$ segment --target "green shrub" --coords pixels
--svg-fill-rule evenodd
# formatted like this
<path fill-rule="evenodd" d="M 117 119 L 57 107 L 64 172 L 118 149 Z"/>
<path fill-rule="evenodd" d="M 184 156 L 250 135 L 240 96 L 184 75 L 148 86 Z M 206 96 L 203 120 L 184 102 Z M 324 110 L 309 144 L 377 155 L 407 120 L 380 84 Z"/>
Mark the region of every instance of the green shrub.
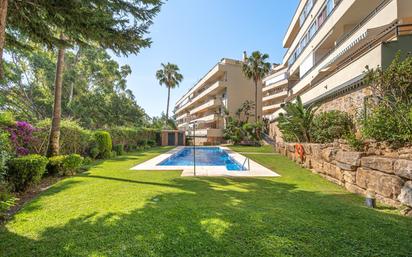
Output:
<path fill-rule="evenodd" d="M 102 159 L 105 159 L 110 158 L 112 150 L 112 142 L 111 137 L 109 133 L 105 131 L 97 131 L 99 132 L 95 132 L 95 141 L 98 151 L 99 149 L 99 153 L 98 157 Z"/>
<path fill-rule="evenodd" d="M 144 140 L 157 140 L 160 134 L 159 131 L 160 130 L 148 128 L 136 128 L 118 127 L 107 130 L 110 134 L 112 138 L 113 145 L 121 144 L 124 145 L 124 151 L 131 151 L 136 150 L 136 146 L 138 146 L 139 141 Z"/>
<path fill-rule="evenodd" d="M 64 161 L 64 174 L 62 175 L 73 175 L 79 171 L 83 163 L 84 158 L 81 156 L 77 154 L 69 154 L 71 155 L 67 155 Z"/>
<path fill-rule="evenodd" d="M 11 194 L 6 184 L 4 183 L 0 183 L 0 220 L 4 218 L 5 214 L 5 212 L 9 210 L 15 203 L 18 199 Z"/>
<path fill-rule="evenodd" d="M 8 163 L 9 168 L 7 174 L 7 178 L 15 191 L 23 191 L 31 185 L 35 185 L 39 183 L 43 175 L 46 170 L 46 166 L 48 162 L 48 158 L 38 155 L 34 154 L 21 157 L 11 159 Z"/>
<path fill-rule="evenodd" d="M 354 125 L 350 116 L 345 112 L 334 110 L 333 111 L 325 112 L 316 115 L 314 116 L 310 132 L 312 141 L 318 143 L 328 143 L 333 142 L 334 139 L 340 139 L 349 133 L 354 129 Z"/>
<path fill-rule="evenodd" d="M 350 133 L 346 135 L 345 138 L 349 146 L 356 151 L 363 151 L 364 149 L 364 143 L 362 139 L 358 139 L 354 133 Z"/>
<path fill-rule="evenodd" d="M 112 151 L 110 155 L 110 158 L 116 158 L 117 156 L 117 152 L 116 151 Z"/>
<path fill-rule="evenodd" d="M 384 105 L 380 105 L 372 109 L 365 119 L 361 120 L 362 130 L 363 135 L 367 138 L 374 139 L 378 141 L 387 141 L 393 144 L 397 145 L 401 145 L 412 141 L 412 124 L 412 120 L 409 116 L 410 109 L 406 107 L 401 104 L 396 109 L 396 114 L 389 108 Z M 410 119 L 409 122 L 400 122 L 404 119 Z"/>
<path fill-rule="evenodd" d="M 93 133 L 90 131 L 81 127 L 77 121 L 69 120 L 62 120 L 61 124 L 60 137 L 60 154 L 65 155 L 75 153 L 83 155 L 86 155 L 90 149 L 93 138 Z M 36 153 L 44 155 L 47 150 L 48 140 L 50 129 L 51 123 L 50 119 L 46 119 L 35 124 L 37 129 L 33 134 L 36 139 L 30 147 L 30 151 Z"/>
<path fill-rule="evenodd" d="M 63 155 L 51 157 L 49 158 L 49 162 L 47 166 L 47 170 L 48 174 L 53 175 L 59 175 L 64 176 L 73 175 L 78 172 L 83 163 L 84 158 L 77 154 L 73 154 L 69 155 Z"/>
<path fill-rule="evenodd" d="M 7 127 L 12 125 L 15 124 L 15 121 L 12 113 L 10 112 L 0 112 L 0 127 Z"/>
<path fill-rule="evenodd" d="M 49 161 L 47 165 L 47 173 L 50 175 L 56 175 L 62 173 L 63 167 L 63 163 L 66 156 L 65 155 L 61 155 L 59 156 L 54 156 L 49 158 Z"/>
<path fill-rule="evenodd" d="M 94 159 L 96 159 L 98 157 L 99 153 L 99 149 L 95 146 L 96 147 L 92 147 L 89 152 L 89 156 Z"/>
<path fill-rule="evenodd" d="M 113 150 L 116 152 L 117 156 L 120 156 L 124 154 L 124 145 L 122 144 L 118 144 L 113 146 Z"/>
<path fill-rule="evenodd" d="M 9 133 L 0 129 L 0 184 L 4 179 L 4 177 L 7 171 L 7 163 L 8 161 L 11 157 L 11 147 L 9 137 Z"/>
<path fill-rule="evenodd" d="M 153 147 L 157 145 L 156 141 L 152 139 L 148 139 L 150 140 L 147 140 L 147 144 L 151 147 Z"/>

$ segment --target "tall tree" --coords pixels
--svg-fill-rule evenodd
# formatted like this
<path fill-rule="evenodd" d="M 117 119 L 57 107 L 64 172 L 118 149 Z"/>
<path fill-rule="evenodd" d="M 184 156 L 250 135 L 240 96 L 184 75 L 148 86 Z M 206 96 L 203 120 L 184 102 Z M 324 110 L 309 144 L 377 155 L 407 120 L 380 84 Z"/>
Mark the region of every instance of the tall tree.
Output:
<path fill-rule="evenodd" d="M 257 99 L 258 97 L 258 84 L 261 83 L 262 79 L 269 73 L 270 69 L 270 63 L 265 61 L 269 58 L 269 54 L 263 54 L 258 51 L 254 51 L 250 56 L 245 59 L 242 68 L 244 75 L 249 79 L 253 79 L 255 86 L 255 122 L 259 121 L 258 120 L 258 108 L 259 108 Z"/>
<path fill-rule="evenodd" d="M 3 51 L 5 42 L 5 38 L 6 34 L 5 35 L 7 16 L 8 4 L 8 0 L 0 0 L 0 80 L 1 82 L 4 78 L 4 75 L 2 62 L 3 56 Z"/>
<path fill-rule="evenodd" d="M 8 25 L 11 37 L 20 34 L 26 35 L 32 40 L 50 47 L 58 47 L 55 87 L 55 101 L 52 127 L 50 134 L 48 155 L 55 155 L 59 153 L 59 135 L 59 112 L 61 100 L 61 81 L 63 70 L 64 62 L 64 49 L 75 44 L 83 46 L 99 46 L 113 50 L 117 54 L 137 54 L 141 48 L 150 46 L 150 38 L 144 38 L 153 19 L 160 9 L 161 0 L 137 0 L 133 1 L 123 0 L 112 1 L 108 0 L 101 0 L 79 1 L 74 0 L 60 1 L 37 0 L 35 5 L 28 1 L 13 1 L 15 9 L 8 17 Z M 65 35 L 59 38 L 57 35 Z"/>
<path fill-rule="evenodd" d="M 169 118 L 169 113 L 170 93 L 171 89 L 172 89 L 178 86 L 179 84 L 183 79 L 183 75 L 179 73 L 179 69 L 177 65 L 169 63 L 165 64 L 161 63 L 162 68 L 156 72 L 156 77 L 159 81 L 159 84 L 162 85 L 164 84 L 167 87 L 168 91 L 167 105 L 166 116 L 166 122 Z"/>

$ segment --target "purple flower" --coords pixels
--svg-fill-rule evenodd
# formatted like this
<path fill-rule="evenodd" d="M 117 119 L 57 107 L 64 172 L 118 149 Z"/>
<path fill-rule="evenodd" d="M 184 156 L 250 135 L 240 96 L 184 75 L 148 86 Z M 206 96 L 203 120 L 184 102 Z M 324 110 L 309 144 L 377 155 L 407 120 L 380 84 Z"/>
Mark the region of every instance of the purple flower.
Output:
<path fill-rule="evenodd" d="M 12 126 L 7 129 L 10 134 L 10 139 L 18 156 L 23 155 L 27 155 L 29 152 L 28 147 L 33 140 L 33 132 L 37 130 L 30 123 L 23 121 L 17 121 L 16 124 Z"/>

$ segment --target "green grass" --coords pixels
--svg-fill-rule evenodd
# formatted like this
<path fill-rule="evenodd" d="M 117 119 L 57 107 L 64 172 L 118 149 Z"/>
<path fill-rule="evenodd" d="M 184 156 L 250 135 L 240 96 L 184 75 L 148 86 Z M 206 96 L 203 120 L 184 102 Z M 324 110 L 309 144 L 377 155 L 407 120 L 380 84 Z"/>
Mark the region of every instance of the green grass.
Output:
<path fill-rule="evenodd" d="M 167 149 L 157 148 L 146 152 L 138 153 L 103 162 L 92 168 L 88 173 L 62 180 L 23 208 L 13 219 L 0 229 L 0 256 L 238 256 L 410 256 L 412 249 L 412 219 L 396 215 L 393 210 L 383 208 L 376 210 L 365 208 L 361 197 L 348 193 L 341 188 L 298 166 L 280 155 L 248 155 L 253 159 L 280 173 L 283 177 L 270 179 L 238 178 L 181 178 L 179 171 L 130 171 L 130 167 L 150 158 Z"/>
<path fill-rule="evenodd" d="M 273 153 L 273 146 L 269 145 L 264 145 L 261 147 L 243 146 L 231 146 L 230 148 L 238 152 L 253 153 Z"/>

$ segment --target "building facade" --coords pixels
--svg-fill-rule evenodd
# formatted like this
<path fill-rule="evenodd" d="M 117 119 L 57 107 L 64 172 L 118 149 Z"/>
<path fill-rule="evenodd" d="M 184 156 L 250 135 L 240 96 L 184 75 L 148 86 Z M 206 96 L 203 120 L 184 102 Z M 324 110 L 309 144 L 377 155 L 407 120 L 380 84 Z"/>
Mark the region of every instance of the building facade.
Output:
<path fill-rule="evenodd" d="M 279 82 L 273 86 L 283 83 L 287 84 L 287 95 L 284 99 L 275 97 L 278 91 L 267 90 L 267 94 L 263 93 L 267 100 L 271 97 L 278 99 L 275 103 L 293 101 L 299 95 L 305 105 L 316 104 L 320 106 L 319 111 L 339 110 L 348 112 L 354 116 L 359 115 L 363 108 L 366 100 L 372 93 L 371 89 L 365 83 L 364 79 L 366 67 L 373 68 L 388 66 L 399 50 L 404 57 L 412 51 L 412 0 L 301 0 L 284 37 L 283 46 L 287 49 L 283 59 L 282 68 L 264 80 L 270 85 L 270 80 L 284 71 L 287 82 Z M 269 105 L 265 111 L 265 100 L 263 109 L 265 117 L 273 121 L 283 110 L 276 105 Z M 270 137 L 279 138 L 276 123 L 271 122 Z"/>
<path fill-rule="evenodd" d="M 188 136 L 193 136 L 192 126 L 196 121 L 196 144 L 202 144 L 206 143 L 213 144 L 217 144 L 223 142 L 223 130 L 225 126 L 225 121 L 228 116 L 234 117 L 237 111 L 245 101 L 255 101 L 255 86 L 253 81 L 246 78 L 242 71 L 242 61 L 235 60 L 224 58 L 218 63 L 186 93 L 176 102 L 174 110 L 177 125 L 179 130 L 185 130 Z M 257 105 L 258 111 L 258 115 L 260 118 L 262 109 L 261 102 L 262 97 L 261 92 L 261 83 L 258 86 L 258 101 Z"/>

